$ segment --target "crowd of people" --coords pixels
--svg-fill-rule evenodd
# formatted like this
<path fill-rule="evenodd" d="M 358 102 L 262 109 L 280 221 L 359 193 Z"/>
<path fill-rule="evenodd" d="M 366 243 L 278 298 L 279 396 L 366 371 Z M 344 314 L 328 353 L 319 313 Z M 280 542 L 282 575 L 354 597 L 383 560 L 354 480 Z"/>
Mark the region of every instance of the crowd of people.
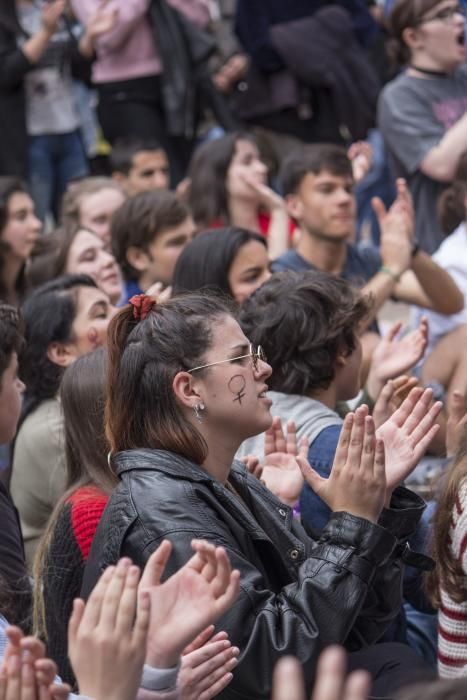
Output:
<path fill-rule="evenodd" d="M 249 699 L 280 700 L 463 699 L 467 691 L 467 297 L 467 2 L 448 0 L 2 0 L 0 22 L 0 700 L 172 700 Z"/>

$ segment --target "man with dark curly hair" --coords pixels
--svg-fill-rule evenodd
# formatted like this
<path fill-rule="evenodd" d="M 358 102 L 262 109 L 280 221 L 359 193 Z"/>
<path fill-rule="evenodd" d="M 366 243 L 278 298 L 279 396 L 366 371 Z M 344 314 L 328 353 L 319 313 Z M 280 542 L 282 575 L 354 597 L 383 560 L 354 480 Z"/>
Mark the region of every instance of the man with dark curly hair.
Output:
<path fill-rule="evenodd" d="M 360 376 L 362 357 L 359 329 L 369 313 L 369 303 L 357 289 L 344 280 L 319 271 L 287 272 L 275 274 L 247 300 L 242 309 L 240 321 L 243 330 L 252 343 L 261 344 L 274 371 L 268 382 L 268 397 L 273 400 L 272 414 L 295 422 L 298 438 L 306 436 L 310 443 L 308 460 L 322 476 L 327 477 L 330 472 L 343 421 L 336 411 L 337 402 L 353 399 L 361 389 Z M 304 487 L 301 499 L 301 515 L 318 529 L 324 527 L 329 517 L 329 510 L 309 487 Z M 249 439 L 242 447 L 242 454 L 262 454 L 263 435 Z"/>

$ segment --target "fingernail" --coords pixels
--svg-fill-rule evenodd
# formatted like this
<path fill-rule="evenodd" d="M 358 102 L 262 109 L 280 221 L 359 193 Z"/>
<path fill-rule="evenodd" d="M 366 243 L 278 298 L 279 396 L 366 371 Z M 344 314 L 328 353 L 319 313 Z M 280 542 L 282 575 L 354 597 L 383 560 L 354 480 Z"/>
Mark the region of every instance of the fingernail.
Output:
<path fill-rule="evenodd" d="M 240 651 L 238 647 L 233 647 L 232 649 L 232 653 L 235 655 L 239 655 Z"/>

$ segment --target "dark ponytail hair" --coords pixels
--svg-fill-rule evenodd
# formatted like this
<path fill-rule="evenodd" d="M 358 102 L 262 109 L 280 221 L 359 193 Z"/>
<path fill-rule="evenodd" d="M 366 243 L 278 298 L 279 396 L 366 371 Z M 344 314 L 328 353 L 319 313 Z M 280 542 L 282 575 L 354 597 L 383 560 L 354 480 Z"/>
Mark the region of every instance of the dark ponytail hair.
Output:
<path fill-rule="evenodd" d="M 198 234 L 184 249 L 177 260 L 172 283 L 173 294 L 184 292 L 194 292 L 206 287 L 215 288 L 232 297 L 232 291 L 229 285 L 228 276 L 230 269 L 241 248 L 252 241 L 259 242 L 266 247 L 266 239 L 261 235 L 239 227 L 227 227 L 229 228 L 211 230 Z"/>
<path fill-rule="evenodd" d="M 391 37 L 387 45 L 387 49 L 391 60 L 396 66 L 405 66 L 410 63 L 411 55 L 410 50 L 403 37 L 404 30 L 408 28 L 416 28 L 424 15 L 435 6 L 439 4 L 440 0 L 396 0 L 389 17 L 389 28 Z"/>
<path fill-rule="evenodd" d="M 73 333 L 72 328 L 77 312 L 79 287 L 96 287 L 95 282 L 86 275 L 67 275 L 47 283 L 36 289 L 21 307 L 25 326 L 25 344 L 19 358 L 19 375 L 27 386 L 21 422 L 38 407 L 41 402 L 54 397 L 58 391 L 64 368 L 52 362 L 48 357 L 48 346 L 54 342 L 71 342 Z"/>
<path fill-rule="evenodd" d="M 233 308 L 228 299 L 216 295 L 199 293 L 180 296 L 162 304 L 154 305 L 143 321 L 134 320 L 132 305 L 125 307 L 113 318 L 109 326 L 108 335 L 109 368 L 107 385 L 106 422 L 106 435 L 112 452 L 141 448 L 163 449 L 173 452 L 199 464 L 206 460 L 207 446 L 202 436 L 186 418 L 177 403 L 172 386 L 173 379 L 179 371 L 186 371 L 203 363 L 204 356 L 212 342 L 212 326 L 224 316 L 233 314 Z"/>

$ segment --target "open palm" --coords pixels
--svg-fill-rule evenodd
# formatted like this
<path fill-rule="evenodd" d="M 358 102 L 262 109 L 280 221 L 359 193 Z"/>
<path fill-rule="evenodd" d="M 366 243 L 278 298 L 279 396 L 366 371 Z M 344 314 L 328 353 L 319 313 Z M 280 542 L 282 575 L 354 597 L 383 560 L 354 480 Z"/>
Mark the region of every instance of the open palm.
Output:
<path fill-rule="evenodd" d="M 275 417 L 271 426 L 265 433 L 265 443 L 264 450 L 265 456 L 262 468 L 261 480 L 277 497 L 285 503 L 292 506 L 297 502 L 303 488 L 304 480 L 301 470 L 296 460 L 297 455 L 307 458 L 308 448 L 308 440 L 302 438 L 299 449 L 297 445 L 296 429 L 293 421 L 288 422 L 286 428 L 286 434 L 284 434 L 280 418 Z"/>
<path fill-rule="evenodd" d="M 430 407 L 433 394 L 432 390 L 417 387 L 412 390 L 407 398 L 388 420 L 377 429 L 377 437 L 383 439 L 385 447 L 387 491 L 388 495 L 409 476 L 423 455 L 439 428 L 435 421 L 442 408 L 442 402 L 437 402 Z"/>
<path fill-rule="evenodd" d="M 163 667 L 175 665 L 183 650 L 204 629 L 219 618 L 235 602 L 239 589 L 239 572 L 232 570 L 225 550 L 203 541 L 193 540 L 192 545 L 196 553 L 181 569 L 161 584 L 160 580 L 172 549 L 170 542 L 164 541 L 148 561 L 141 579 L 140 589 L 149 591 L 151 602 L 151 611 L 146 662 L 154 666 Z"/>

